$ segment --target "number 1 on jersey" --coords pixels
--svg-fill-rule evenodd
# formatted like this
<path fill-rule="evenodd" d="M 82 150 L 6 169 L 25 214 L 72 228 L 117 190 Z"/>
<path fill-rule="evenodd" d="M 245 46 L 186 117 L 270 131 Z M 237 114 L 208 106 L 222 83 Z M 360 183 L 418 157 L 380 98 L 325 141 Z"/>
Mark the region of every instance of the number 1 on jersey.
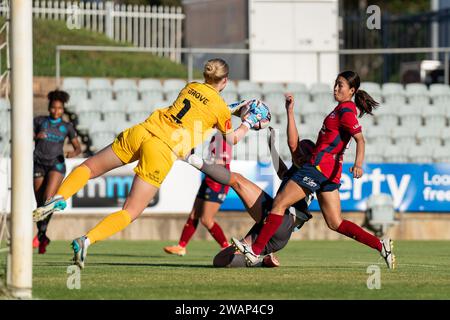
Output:
<path fill-rule="evenodd" d="M 184 99 L 183 102 L 184 106 L 179 112 L 176 116 L 176 119 L 177 123 L 182 123 L 181 120 L 189 110 L 191 107 L 190 101 L 188 99 Z"/>

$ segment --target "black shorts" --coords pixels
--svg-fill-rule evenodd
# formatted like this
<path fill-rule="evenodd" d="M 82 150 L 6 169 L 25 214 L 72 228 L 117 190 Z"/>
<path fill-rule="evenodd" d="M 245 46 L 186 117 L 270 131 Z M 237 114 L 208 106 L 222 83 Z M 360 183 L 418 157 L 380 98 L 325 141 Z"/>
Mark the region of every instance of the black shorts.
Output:
<path fill-rule="evenodd" d="M 44 177 L 51 171 L 56 171 L 60 173 L 64 176 L 66 172 L 66 169 L 65 162 L 57 162 L 56 164 L 52 165 L 44 165 L 36 161 L 34 163 L 34 170 L 33 177 L 35 178 Z"/>
<path fill-rule="evenodd" d="M 329 192 L 340 188 L 340 184 L 329 181 L 317 168 L 310 164 L 305 164 L 300 168 L 292 175 L 290 179 L 297 183 L 301 187 L 303 187 L 311 191 L 311 193 Z"/>
<path fill-rule="evenodd" d="M 208 184 L 204 178 L 203 180 L 200 187 L 196 197 L 204 200 L 207 201 L 215 202 L 221 204 L 223 203 L 225 199 L 227 194 L 227 188 L 223 184 L 219 191 L 216 191 L 211 188 Z"/>
<path fill-rule="evenodd" d="M 291 214 L 287 209 L 280 226 L 275 233 L 268 242 L 263 250 L 260 254 L 266 255 L 280 250 L 286 246 L 290 238 L 295 227 L 295 216 Z M 264 192 L 264 196 L 262 205 L 263 209 L 263 215 L 261 221 L 258 223 L 254 224 L 246 236 L 251 236 L 253 243 L 259 234 L 264 224 L 264 221 L 272 207 L 273 202 L 273 198 Z"/>

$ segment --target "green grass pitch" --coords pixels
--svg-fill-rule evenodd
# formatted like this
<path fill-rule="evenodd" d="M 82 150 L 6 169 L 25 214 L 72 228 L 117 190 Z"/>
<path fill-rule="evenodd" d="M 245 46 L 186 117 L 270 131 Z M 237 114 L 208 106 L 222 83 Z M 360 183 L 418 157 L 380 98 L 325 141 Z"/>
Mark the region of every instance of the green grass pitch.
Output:
<path fill-rule="evenodd" d="M 85 269 L 81 273 L 81 289 L 68 289 L 66 284 L 68 276 L 67 268 L 70 264 L 71 252 L 68 241 L 53 241 L 46 255 L 33 255 L 33 298 L 39 299 L 260 299 L 450 299 L 450 241 L 395 241 L 395 250 L 398 266 L 397 270 L 388 270 L 377 252 L 351 240 L 339 241 L 291 241 L 286 248 L 277 254 L 282 264 L 280 268 L 217 269 L 212 267 L 212 258 L 218 250 L 217 243 L 210 241 L 192 241 L 188 247 L 188 253 L 185 257 L 170 256 L 163 252 L 162 247 L 174 242 L 154 241 L 104 241 L 89 248 Z M 380 266 L 381 289 L 368 290 L 367 280 L 370 275 L 367 271 L 369 265 Z"/>

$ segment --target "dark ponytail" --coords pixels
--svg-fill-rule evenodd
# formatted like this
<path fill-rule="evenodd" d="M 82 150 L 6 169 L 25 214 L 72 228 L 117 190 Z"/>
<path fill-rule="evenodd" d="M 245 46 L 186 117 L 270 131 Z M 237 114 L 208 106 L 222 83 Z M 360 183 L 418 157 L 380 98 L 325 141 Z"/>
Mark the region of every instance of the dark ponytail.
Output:
<path fill-rule="evenodd" d="M 70 97 L 68 93 L 64 91 L 60 90 L 55 90 L 48 93 L 47 97 L 49 101 L 48 108 L 50 108 L 53 101 L 60 101 L 64 104 L 63 105 L 69 101 Z"/>
<path fill-rule="evenodd" d="M 374 100 L 366 91 L 362 90 L 357 90 L 355 94 L 355 103 L 360 112 L 359 118 L 360 117 L 361 118 L 364 114 L 368 114 L 373 115 L 372 111 L 380 104 Z"/>
<path fill-rule="evenodd" d="M 364 114 L 368 114 L 373 115 L 372 111 L 380 104 L 374 100 L 367 92 L 363 90 L 359 90 L 360 84 L 360 77 L 356 72 L 352 71 L 344 71 L 339 74 L 338 77 L 342 77 L 346 79 L 348 83 L 350 88 L 355 88 L 355 103 L 360 112 L 359 117 L 361 118 Z"/>

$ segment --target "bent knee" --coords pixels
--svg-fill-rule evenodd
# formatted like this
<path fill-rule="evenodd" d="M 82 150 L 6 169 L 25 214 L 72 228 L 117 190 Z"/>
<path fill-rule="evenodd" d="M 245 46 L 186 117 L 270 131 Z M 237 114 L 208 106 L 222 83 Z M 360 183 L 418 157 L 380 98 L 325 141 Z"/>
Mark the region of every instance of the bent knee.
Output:
<path fill-rule="evenodd" d="M 327 221 L 327 224 L 329 228 L 330 229 L 334 231 L 337 231 L 338 230 L 340 225 L 342 221 L 343 220 L 334 220 L 332 221 Z"/>
<path fill-rule="evenodd" d="M 241 174 L 233 172 L 231 172 L 230 182 L 230 186 L 234 189 L 240 188 L 241 183 L 240 183 L 244 178 Z"/>

